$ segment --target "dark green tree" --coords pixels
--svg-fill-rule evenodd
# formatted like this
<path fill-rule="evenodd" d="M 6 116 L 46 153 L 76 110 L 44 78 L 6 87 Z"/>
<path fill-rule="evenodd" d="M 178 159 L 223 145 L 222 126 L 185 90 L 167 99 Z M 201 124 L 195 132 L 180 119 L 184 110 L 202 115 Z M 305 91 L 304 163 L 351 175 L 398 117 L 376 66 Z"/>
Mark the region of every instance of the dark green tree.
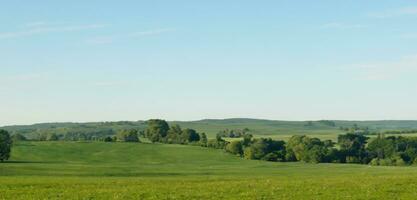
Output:
<path fill-rule="evenodd" d="M 243 141 L 242 145 L 245 147 L 247 147 L 251 144 L 253 136 L 250 134 L 245 134 L 243 137 Z"/>
<path fill-rule="evenodd" d="M 113 141 L 112 137 L 108 136 L 104 138 L 104 142 L 113 142 Z"/>
<path fill-rule="evenodd" d="M 0 161 L 2 162 L 9 159 L 10 157 L 11 148 L 12 144 L 12 139 L 10 135 L 7 131 L 3 130 L 0 130 Z"/>
<path fill-rule="evenodd" d="M 146 136 L 153 142 L 158 142 L 164 139 L 167 135 L 169 130 L 169 126 L 167 122 L 164 120 L 156 119 L 152 119 L 147 121 L 147 128 L 145 132 Z"/>
<path fill-rule="evenodd" d="M 193 129 L 185 129 L 182 131 L 181 138 L 183 142 L 183 143 L 187 143 L 196 142 L 200 140 L 200 137 L 198 133 Z"/>
<path fill-rule="evenodd" d="M 338 143 L 340 147 L 341 154 L 343 155 L 342 161 L 349 163 L 365 163 L 369 162 L 366 152 L 365 147 L 368 137 L 364 136 L 365 135 L 350 133 L 346 133 L 348 134 L 340 135 L 338 137 Z M 357 125 L 353 127 L 357 128 Z"/>
<path fill-rule="evenodd" d="M 258 159 L 273 161 L 283 161 L 285 158 L 285 142 L 281 141 L 275 141 L 269 138 L 268 139 L 262 138 L 258 138 L 260 139 L 254 139 L 249 147 L 244 148 L 244 157 L 247 159 L 253 159 L 260 160 Z"/>

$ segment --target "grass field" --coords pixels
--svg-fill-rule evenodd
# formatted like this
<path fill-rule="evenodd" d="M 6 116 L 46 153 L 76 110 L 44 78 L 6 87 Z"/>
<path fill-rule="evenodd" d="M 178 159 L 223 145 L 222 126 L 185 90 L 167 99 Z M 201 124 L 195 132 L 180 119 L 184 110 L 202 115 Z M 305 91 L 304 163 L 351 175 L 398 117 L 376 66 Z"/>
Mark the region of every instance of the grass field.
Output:
<path fill-rule="evenodd" d="M 46 142 L 23 142 L 15 145 L 11 162 L 0 164 L 0 199 L 414 199 L 417 194 L 417 167 L 372 167 L 364 165 L 283 163 L 275 163 L 260 161 L 244 160 L 218 150 L 189 146 L 153 144 Z"/>

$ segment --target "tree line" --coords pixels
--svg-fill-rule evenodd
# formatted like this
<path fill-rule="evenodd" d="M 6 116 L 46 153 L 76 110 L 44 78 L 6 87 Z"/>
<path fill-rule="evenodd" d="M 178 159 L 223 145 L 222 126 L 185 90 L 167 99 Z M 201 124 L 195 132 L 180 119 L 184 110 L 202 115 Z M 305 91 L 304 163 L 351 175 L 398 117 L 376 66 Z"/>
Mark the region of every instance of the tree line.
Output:
<path fill-rule="evenodd" d="M 227 152 L 247 159 L 273 161 L 278 162 L 294 162 L 299 161 L 311 163 L 355 163 L 377 165 L 406 165 L 417 164 L 417 137 L 386 137 L 382 134 L 376 138 L 371 139 L 362 134 L 354 133 L 348 133 L 338 136 L 337 142 L 301 135 L 293 135 L 287 142 L 280 140 L 273 140 L 270 138 L 254 138 L 249 134 L 244 134 L 242 140 L 237 140 L 229 142 L 223 139 L 221 134 L 217 134 L 215 139 L 208 140 L 205 133 L 198 134 L 194 129 L 186 129 L 182 130 L 178 125 L 169 126 L 167 122 L 163 120 L 148 120 L 148 127 L 145 132 L 145 136 L 153 142 L 167 143 L 172 144 L 185 144 L 198 145 L 211 148 L 223 149 Z"/>
<path fill-rule="evenodd" d="M 251 129 L 245 128 L 243 129 L 226 129 L 218 132 L 218 135 L 222 136 L 220 137 L 236 138 L 240 138 L 244 136 L 245 134 L 249 134 L 250 130 Z"/>
<path fill-rule="evenodd" d="M 397 166 L 406 165 L 417 164 L 417 137 L 397 137 L 393 136 L 385 137 L 383 133 L 372 139 L 362 134 L 354 133 L 348 133 L 339 135 L 336 142 L 302 135 L 294 135 L 288 141 L 276 140 L 269 138 L 255 138 L 250 134 L 243 134 L 241 140 L 227 141 L 222 138 L 222 134 L 217 134 L 215 138 L 208 139 L 206 133 L 199 133 L 193 129 L 183 129 L 177 124 L 170 126 L 165 120 L 153 119 L 146 122 L 146 128 L 143 132 L 135 129 L 129 129 L 119 130 L 116 135 L 105 137 L 99 140 L 106 142 L 140 142 L 139 136 L 144 137 L 153 143 L 179 144 L 188 145 L 196 145 L 209 148 L 222 149 L 227 152 L 246 159 L 271 161 L 278 162 L 294 162 L 298 161 L 310 163 L 355 163 L 375 165 L 393 165 Z M 0 130 L 0 161 L 7 160 L 10 155 L 10 148 L 13 140 L 25 140 L 24 136 L 17 134 L 12 136 L 6 131 Z M 58 140 L 59 137 L 50 136 L 50 140 Z"/>

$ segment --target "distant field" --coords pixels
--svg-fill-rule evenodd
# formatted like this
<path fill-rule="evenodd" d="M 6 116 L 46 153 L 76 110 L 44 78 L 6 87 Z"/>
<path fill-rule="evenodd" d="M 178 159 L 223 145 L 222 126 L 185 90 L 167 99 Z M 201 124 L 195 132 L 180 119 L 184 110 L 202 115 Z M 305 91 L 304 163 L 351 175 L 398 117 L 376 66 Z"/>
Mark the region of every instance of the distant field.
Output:
<path fill-rule="evenodd" d="M 400 121 L 336 121 L 333 127 L 319 121 L 312 121 L 310 126 L 307 121 L 288 121 L 266 120 L 238 118 L 236 119 L 209 120 L 191 121 L 172 121 L 168 124 L 178 124 L 184 128 L 191 128 L 201 132 L 205 132 L 209 138 L 214 138 L 217 133 L 226 129 L 239 129 L 250 128 L 250 133 L 257 137 L 268 137 L 285 140 L 294 135 L 308 135 L 325 139 L 335 139 L 340 134 L 346 133 L 338 128 L 342 127 L 353 127 L 355 123 L 357 126 L 362 128 L 367 127 L 372 131 L 401 130 L 413 130 L 417 129 L 417 121 L 408 121 L 404 120 Z M 145 121 L 133 121 L 131 122 L 103 122 L 81 123 L 49 123 L 20 126 L 13 126 L 1 127 L 1 129 L 5 129 L 13 133 L 19 132 L 31 138 L 38 136 L 40 132 L 63 134 L 69 130 L 73 132 L 86 131 L 90 132 L 126 129 L 134 128 L 143 131 L 146 127 Z"/>
<path fill-rule="evenodd" d="M 218 150 L 189 146 L 152 144 L 56 142 L 26 142 L 16 144 L 11 161 L 7 163 L 0 163 L 0 199 L 414 199 L 417 194 L 417 167 L 372 167 L 364 165 L 284 163 L 276 163 L 241 159 Z"/>

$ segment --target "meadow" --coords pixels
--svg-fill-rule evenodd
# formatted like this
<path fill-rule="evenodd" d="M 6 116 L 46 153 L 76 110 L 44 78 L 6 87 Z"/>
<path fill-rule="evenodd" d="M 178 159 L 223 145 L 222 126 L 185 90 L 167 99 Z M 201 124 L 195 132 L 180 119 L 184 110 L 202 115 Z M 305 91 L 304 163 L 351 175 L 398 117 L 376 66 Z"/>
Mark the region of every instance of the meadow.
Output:
<path fill-rule="evenodd" d="M 13 148 L 11 160 L 5 163 L 0 163 L 0 199 L 414 199 L 417 194 L 417 167 L 377 167 L 364 165 L 346 164 L 316 164 L 294 163 L 279 163 L 242 159 L 219 150 L 194 146 L 138 143 L 68 142 L 18 142 Z"/>

